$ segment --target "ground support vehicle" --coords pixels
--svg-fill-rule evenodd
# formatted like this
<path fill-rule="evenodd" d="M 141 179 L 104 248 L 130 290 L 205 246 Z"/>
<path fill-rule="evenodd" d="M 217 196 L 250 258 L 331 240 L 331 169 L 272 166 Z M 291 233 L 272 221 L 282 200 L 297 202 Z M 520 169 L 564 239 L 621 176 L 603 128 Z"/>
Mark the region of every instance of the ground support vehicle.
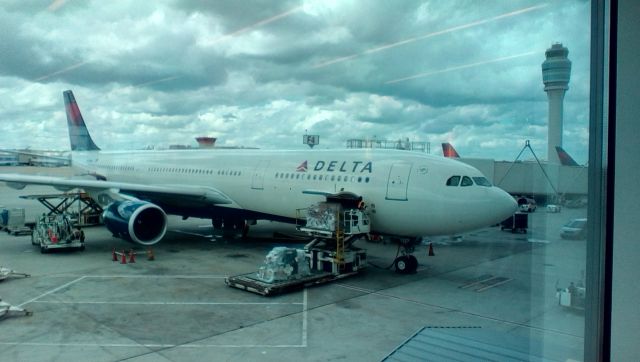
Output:
<path fill-rule="evenodd" d="M 274 295 L 303 288 L 309 286 L 328 282 L 355 274 L 366 267 L 366 251 L 352 246 L 354 241 L 368 234 L 370 230 L 369 219 L 361 207 L 347 207 L 338 202 L 322 202 L 307 209 L 299 210 L 299 215 L 304 215 L 305 224 L 298 226 L 298 230 L 303 231 L 314 238 L 304 249 L 296 249 L 280 247 L 275 248 L 266 256 L 264 265 L 257 272 L 228 277 L 224 282 L 230 286 L 263 295 Z"/>
<path fill-rule="evenodd" d="M 79 228 L 74 229 L 70 218 L 65 214 L 54 214 L 52 215 L 44 215 L 39 218 L 35 225 L 31 235 L 31 243 L 36 246 L 40 247 L 41 253 L 45 253 L 54 249 L 72 249 L 85 250 L 84 239 L 84 232 Z"/>
<path fill-rule="evenodd" d="M 558 302 L 561 306 L 572 309 L 577 310 L 585 310 L 585 302 L 586 288 L 582 286 L 576 286 L 573 282 L 566 288 L 558 289 L 557 292 Z"/>
<path fill-rule="evenodd" d="M 501 230 L 511 230 L 512 233 L 526 233 L 528 228 L 528 214 L 518 212 L 501 222 L 500 227 L 501 225 Z"/>
<path fill-rule="evenodd" d="M 13 209 L 0 208 L 0 229 L 4 229 L 8 233 L 12 235 L 26 235 L 30 233 L 31 229 L 25 222 L 25 212 L 24 208 L 11 208 Z"/>
<path fill-rule="evenodd" d="M 0 299 L 0 319 L 5 318 L 3 317 L 20 316 L 31 316 L 33 313 L 30 311 L 23 309 L 22 308 L 13 306 L 8 303 L 4 302 Z"/>
<path fill-rule="evenodd" d="M 24 273 L 20 273 L 13 270 L 12 269 L 1 266 L 0 267 L 0 282 L 12 277 L 30 277 L 30 274 Z"/>

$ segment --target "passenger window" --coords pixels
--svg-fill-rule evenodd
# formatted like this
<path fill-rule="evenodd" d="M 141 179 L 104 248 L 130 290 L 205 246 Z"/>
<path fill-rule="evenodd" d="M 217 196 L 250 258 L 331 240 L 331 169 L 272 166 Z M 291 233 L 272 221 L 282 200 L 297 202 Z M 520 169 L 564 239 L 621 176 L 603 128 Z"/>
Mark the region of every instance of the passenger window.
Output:
<path fill-rule="evenodd" d="M 449 186 L 458 186 L 460 182 L 460 176 L 451 176 L 447 181 L 446 185 Z"/>
<path fill-rule="evenodd" d="M 462 179 L 461 186 L 469 186 L 473 185 L 473 181 L 469 177 L 465 176 Z"/>

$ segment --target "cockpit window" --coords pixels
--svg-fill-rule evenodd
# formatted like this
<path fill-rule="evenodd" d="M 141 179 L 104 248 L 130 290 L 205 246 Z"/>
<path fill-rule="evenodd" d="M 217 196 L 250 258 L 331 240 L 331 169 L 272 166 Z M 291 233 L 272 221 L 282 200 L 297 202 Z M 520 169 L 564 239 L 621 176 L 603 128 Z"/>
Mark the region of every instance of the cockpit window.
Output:
<path fill-rule="evenodd" d="M 476 185 L 488 187 L 490 187 L 493 185 L 484 177 L 473 177 L 473 181 L 474 181 Z"/>
<path fill-rule="evenodd" d="M 459 176 L 451 176 L 447 181 L 446 185 L 449 186 L 458 186 L 460 182 L 461 177 Z"/>
<path fill-rule="evenodd" d="M 471 186 L 473 185 L 473 181 L 468 176 L 464 176 L 462 179 L 461 186 Z"/>

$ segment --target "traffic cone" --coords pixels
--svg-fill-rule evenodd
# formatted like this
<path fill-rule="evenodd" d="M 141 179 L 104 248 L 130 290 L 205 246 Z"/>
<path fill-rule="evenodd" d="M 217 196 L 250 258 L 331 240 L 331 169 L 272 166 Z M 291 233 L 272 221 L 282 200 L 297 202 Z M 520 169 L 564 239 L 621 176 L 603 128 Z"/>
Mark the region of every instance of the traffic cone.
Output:
<path fill-rule="evenodd" d="M 428 256 L 435 256 L 435 252 L 434 254 L 432 243 L 429 244 Z"/>
<path fill-rule="evenodd" d="M 114 247 L 112 250 L 112 261 L 117 261 L 117 257 L 116 252 Z"/>
<path fill-rule="evenodd" d="M 135 263 L 135 252 L 131 249 L 129 253 L 129 263 Z"/>
<path fill-rule="evenodd" d="M 149 261 L 151 261 L 155 260 L 155 257 L 152 249 L 150 247 L 147 251 L 147 257 Z"/>
<path fill-rule="evenodd" d="M 122 249 L 121 258 L 121 264 L 127 264 L 126 255 L 125 251 L 123 250 Z"/>

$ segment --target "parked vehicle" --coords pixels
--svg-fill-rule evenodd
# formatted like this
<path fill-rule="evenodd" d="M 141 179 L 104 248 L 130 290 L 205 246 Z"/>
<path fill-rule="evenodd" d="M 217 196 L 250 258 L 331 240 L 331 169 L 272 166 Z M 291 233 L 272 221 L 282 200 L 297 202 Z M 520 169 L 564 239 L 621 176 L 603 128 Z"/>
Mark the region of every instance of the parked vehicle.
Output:
<path fill-rule="evenodd" d="M 546 207 L 547 212 L 550 213 L 557 213 L 561 212 L 561 207 L 560 205 L 552 204 L 548 204 Z"/>
<path fill-rule="evenodd" d="M 59 214 L 45 215 L 43 214 L 36 223 L 31 236 L 31 241 L 32 245 L 39 246 L 42 254 L 54 249 L 72 249 L 85 250 L 84 241 L 85 240 L 84 233 L 80 228 L 73 228 L 72 222 L 67 214 Z"/>
<path fill-rule="evenodd" d="M 518 206 L 520 211 L 523 212 L 535 212 L 537 205 L 535 200 L 531 198 L 521 197 L 517 199 Z"/>
<path fill-rule="evenodd" d="M 585 239 L 587 235 L 587 218 L 577 218 L 579 219 L 574 219 L 569 222 L 562 227 L 560 236 L 564 239 Z"/>

